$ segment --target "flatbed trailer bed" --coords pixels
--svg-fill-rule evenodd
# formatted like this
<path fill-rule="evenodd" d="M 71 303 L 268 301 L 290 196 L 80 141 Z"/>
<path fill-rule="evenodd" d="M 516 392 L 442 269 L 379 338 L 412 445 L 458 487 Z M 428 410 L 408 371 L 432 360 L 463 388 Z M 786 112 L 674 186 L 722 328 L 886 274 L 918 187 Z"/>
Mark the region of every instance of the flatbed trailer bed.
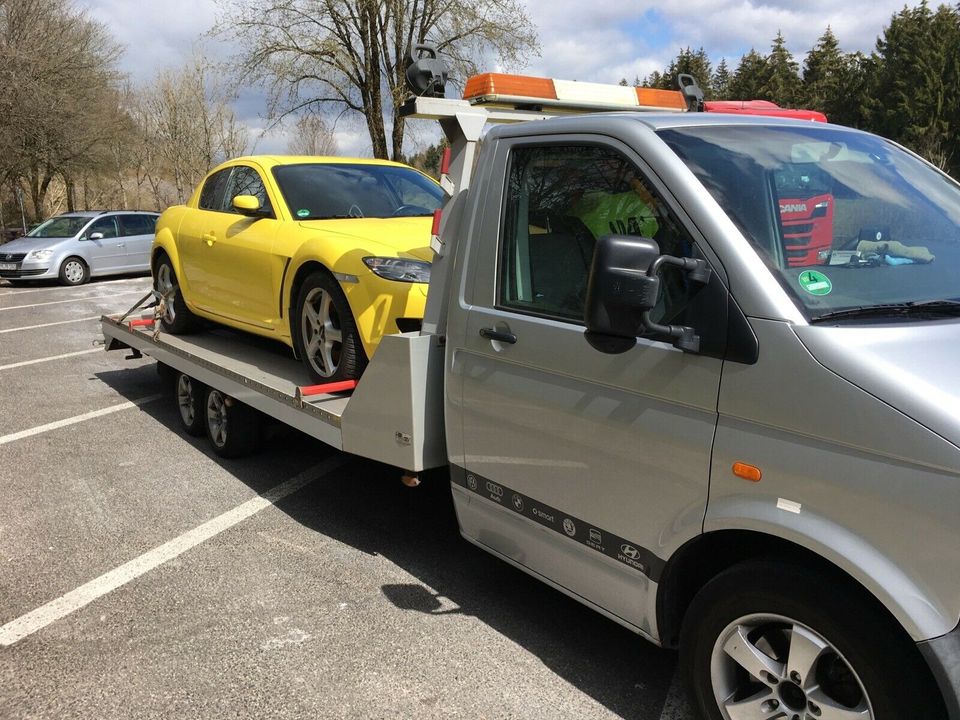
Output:
<path fill-rule="evenodd" d="M 436 337 L 413 333 L 387 336 L 353 392 L 309 394 L 309 378 L 303 365 L 282 344 L 227 329 L 204 330 L 188 335 L 155 334 L 152 323 L 140 325 L 123 315 L 103 316 L 101 322 L 106 350 L 131 349 L 228 396 L 337 449 L 384 462 L 414 473 L 446 464 L 446 450 L 443 433 L 441 384 L 426 381 L 429 373 L 443 374 L 443 349 Z"/>

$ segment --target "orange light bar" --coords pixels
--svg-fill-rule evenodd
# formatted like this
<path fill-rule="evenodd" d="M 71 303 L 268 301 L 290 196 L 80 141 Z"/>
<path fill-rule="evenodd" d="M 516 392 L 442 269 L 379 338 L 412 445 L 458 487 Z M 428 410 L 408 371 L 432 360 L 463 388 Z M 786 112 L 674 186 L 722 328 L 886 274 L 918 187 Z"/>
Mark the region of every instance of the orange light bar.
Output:
<path fill-rule="evenodd" d="M 760 468 L 746 463 L 739 462 L 735 462 L 732 467 L 733 474 L 738 477 L 753 482 L 760 482 L 762 475 Z"/>
<path fill-rule="evenodd" d="M 677 91 L 555 79 L 497 73 L 486 73 L 471 77 L 466 82 L 463 98 L 474 104 L 481 104 L 518 109 L 527 109 L 531 106 L 549 107 L 558 112 L 575 112 L 595 110 L 650 110 L 674 112 L 687 110 L 687 104 L 682 93 Z"/>
<path fill-rule="evenodd" d="M 687 109 L 687 105 L 682 94 L 678 91 L 667 90 L 637 87 L 636 92 L 638 101 L 641 106 L 653 106 L 671 108 L 682 111 Z"/>
<path fill-rule="evenodd" d="M 553 79 L 496 73 L 486 73 L 470 77 L 466 83 L 463 97 L 468 100 L 500 95 L 516 97 L 527 97 L 541 99 L 557 100 Z"/>

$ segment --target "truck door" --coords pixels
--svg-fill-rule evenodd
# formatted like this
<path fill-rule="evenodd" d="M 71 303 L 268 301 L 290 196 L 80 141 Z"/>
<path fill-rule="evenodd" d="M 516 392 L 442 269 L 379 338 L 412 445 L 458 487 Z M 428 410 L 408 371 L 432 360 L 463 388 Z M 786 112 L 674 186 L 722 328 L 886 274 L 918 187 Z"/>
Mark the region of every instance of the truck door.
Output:
<path fill-rule="evenodd" d="M 469 262 L 475 275 L 469 293 L 464 345 L 455 352 L 450 392 L 461 397 L 449 428 L 460 426 L 462 444 L 452 452 L 455 502 L 464 535 L 636 627 L 652 632 L 654 593 L 650 592 L 671 552 L 700 531 L 707 498 L 711 447 L 716 423 L 721 359 L 682 353 L 666 342 L 641 338 L 627 353 L 605 355 L 584 338 L 583 312 L 587 280 L 596 237 L 606 234 L 653 235 L 664 253 L 685 255 L 697 252 L 695 240 L 648 179 L 638 156 L 611 139 L 556 141 L 521 139 L 499 141 L 496 151 L 506 174 L 487 188 L 490 197 L 502 198 L 501 213 L 486 212 Z M 658 313 L 667 321 L 683 312 L 694 290 L 679 276 L 665 280 Z"/>

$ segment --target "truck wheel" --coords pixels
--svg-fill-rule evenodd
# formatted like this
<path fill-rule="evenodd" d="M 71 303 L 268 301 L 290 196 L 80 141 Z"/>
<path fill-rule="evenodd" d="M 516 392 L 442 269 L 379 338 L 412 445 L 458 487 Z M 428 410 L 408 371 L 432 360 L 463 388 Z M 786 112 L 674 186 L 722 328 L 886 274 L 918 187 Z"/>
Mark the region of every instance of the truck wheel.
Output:
<path fill-rule="evenodd" d="M 72 286 L 80 285 L 89 281 L 90 276 L 88 267 L 84 261 L 78 257 L 72 256 L 64 260 L 59 271 L 59 278 L 62 284 Z"/>
<path fill-rule="evenodd" d="M 737 720 L 744 718 L 774 718 L 785 720 L 897 720 L 904 718 L 946 718 L 940 696 L 914 644 L 886 615 L 833 579 L 799 567 L 767 562 L 753 562 L 732 567 L 706 584 L 690 606 L 681 633 L 681 665 L 692 700 L 704 719 Z"/>
<path fill-rule="evenodd" d="M 225 395 L 217 389 L 209 388 L 205 397 L 203 417 L 206 433 L 217 455 L 227 458 L 232 458 L 251 453 L 256 449 L 259 442 L 261 424 L 259 415 L 251 408 Z"/>
<path fill-rule="evenodd" d="M 313 380 L 317 382 L 331 382 L 359 378 L 367 362 L 357 327 L 345 296 L 337 281 L 327 273 L 317 272 L 307 277 L 299 292 L 295 319 L 297 323 L 296 334 L 298 352 Z"/>
<path fill-rule="evenodd" d="M 187 434 L 193 436 L 202 436 L 206 431 L 205 411 L 204 401 L 207 391 L 203 385 L 186 374 L 176 373 L 175 394 L 181 425 Z"/>
<path fill-rule="evenodd" d="M 161 325 L 163 330 L 172 334 L 186 334 L 195 328 L 196 318 L 187 307 L 182 295 L 172 263 L 166 255 L 162 255 L 156 265 L 154 277 L 154 288 L 167 296 L 165 311 L 161 317 Z"/>

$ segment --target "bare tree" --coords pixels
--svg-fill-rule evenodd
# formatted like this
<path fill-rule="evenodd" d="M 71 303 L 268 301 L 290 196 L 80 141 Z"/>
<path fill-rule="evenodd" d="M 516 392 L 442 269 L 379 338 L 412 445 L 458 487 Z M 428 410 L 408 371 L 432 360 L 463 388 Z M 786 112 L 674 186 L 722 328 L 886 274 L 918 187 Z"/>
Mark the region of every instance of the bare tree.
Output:
<path fill-rule="evenodd" d="M 299 117 L 294 127 L 293 133 L 288 142 L 287 152 L 296 155 L 327 156 L 336 155 L 338 151 L 337 144 L 333 133 L 329 126 L 321 116 L 313 114 L 309 114 Z"/>
<path fill-rule="evenodd" d="M 230 105 L 230 97 L 215 80 L 214 67 L 197 51 L 192 60 L 177 70 L 161 70 L 152 86 L 148 88 L 134 113 L 138 124 L 142 145 L 137 164 L 143 177 L 152 186 L 157 204 L 161 206 L 185 200 L 198 182 L 213 166 L 226 159 L 243 154 L 248 144 L 248 131 L 236 117 Z M 168 190 L 164 179 L 172 183 L 172 198 Z"/>
<path fill-rule="evenodd" d="M 74 9 L 68 0 L 0 0 L 0 117 L 4 117 L 4 127 L 0 135 L 0 178 L 27 185 L 35 219 L 42 217 L 47 193 L 56 178 L 64 183 L 68 208 L 74 204 L 74 181 L 84 169 L 95 165 L 107 155 L 107 145 L 119 130 L 117 107 L 119 76 L 113 68 L 121 50 L 102 25 L 89 19 L 85 12 Z"/>
<path fill-rule="evenodd" d="M 514 64 L 538 54 L 537 36 L 521 0 L 218 0 L 223 15 L 217 33 L 238 41 L 246 49 L 238 60 L 243 81 L 264 83 L 269 91 L 269 115 L 275 122 L 302 110 L 327 105 L 364 115 L 375 157 L 400 159 L 403 150 L 404 124 L 395 111 L 406 95 L 404 75 L 408 56 L 415 45 L 430 41 L 452 62 L 454 72 L 462 78 L 475 70 L 474 62 L 486 54 Z M 385 118 L 394 118 L 388 140 Z"/>

